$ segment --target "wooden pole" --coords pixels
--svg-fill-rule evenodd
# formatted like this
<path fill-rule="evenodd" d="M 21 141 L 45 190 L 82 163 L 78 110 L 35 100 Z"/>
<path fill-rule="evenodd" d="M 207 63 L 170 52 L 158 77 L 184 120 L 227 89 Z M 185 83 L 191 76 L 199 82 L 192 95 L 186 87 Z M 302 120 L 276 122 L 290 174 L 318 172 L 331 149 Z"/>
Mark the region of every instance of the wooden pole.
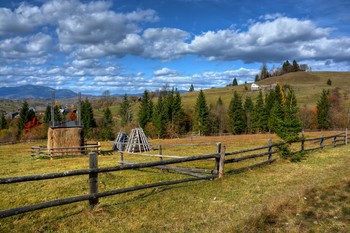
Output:
<path fill-rule="evenodd" d="M 301 151 L 302 153 L 305 149 L 305 139 L 304 130 L 302 131 L 301 146 Z"/>
<path fill-rule="evenodd" d="M 333 140 L 333 146 L 336 147 L 336 143 L 337 135 L 335 133 Z"/>
<path fill-rule="evenodd" d="M 220 154 L 219 167 L 218 174 L 218 178 L 222 178 L 224 175 L 224 167 L 225 157 L 225 153 L 226 149 L 224 145 L 222 145 L 221 148 Z"/>
<path fill-rule="evenodd" d="M 320 141 L 320 148 L 323 149 L 324 145 L 324 141 L 325 139 L 323 134 Z"/>
<path fill-rule="evenodd" d="M 219 170 L 220 158 L 217 158 L 215 159 L 216 163 L 215 161 L 215 166 L 214 170 L 216 171 L 216 174 L 219 174 Z M 219 142 L 215 145 L 217 145 L 216 149 L 216 153 L 221 155 L 221 146 L 222 146 L 221 142 Z"/>
<path fill-rule="evenodd" d="M 272 154 L 272 140 L 270 137 L 268 140 L 268 160 L 271 160 Z"/>
<path fill-rule="evenodd" d="M 123 151 L 120 151 L 120 164 L 122 164 L 123 166 L 124 162 L 123 155 Z"/>
<path fill-rule="evenodd" d="M 345 132 L 345 145 L 349 144 L 348 143 L 348 130 L 346 127 Z"/>
<path fill-rule="evenodd" d="M 161 155 L 162 155 L 162 146 L 160 143 L 159 148 L 159 155 Z M 160 157 L 161 162 L 163 159 L 163 157 L 161 156 Z"/>
<path fill-rule="evenodd" d="M 98 192 L 98 172 L 93 172 L 89 174 L 90 193 L 92 195 L 99 193 Z M 89 153 L 89 168 L 92 169 L 97 169 L 98 167 L 98 155 L 96 152 L 93 152 Z M 90 208 L 94 208 L 98 203 L 98 198 L 96 197 L 92 197 L 94 198 L 89 199 Z"/>

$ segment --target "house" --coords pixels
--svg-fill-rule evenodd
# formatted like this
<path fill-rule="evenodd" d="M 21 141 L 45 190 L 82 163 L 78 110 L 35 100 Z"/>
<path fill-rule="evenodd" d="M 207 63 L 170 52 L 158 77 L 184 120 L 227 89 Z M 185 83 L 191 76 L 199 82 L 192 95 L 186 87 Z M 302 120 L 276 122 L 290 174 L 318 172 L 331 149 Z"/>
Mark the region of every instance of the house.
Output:
<path fill-rule="evenodd" d="M 251 86 L 251 91 L 256 91 L 260 89 L 260 86 L 254 83 L 252 83 Z"/>

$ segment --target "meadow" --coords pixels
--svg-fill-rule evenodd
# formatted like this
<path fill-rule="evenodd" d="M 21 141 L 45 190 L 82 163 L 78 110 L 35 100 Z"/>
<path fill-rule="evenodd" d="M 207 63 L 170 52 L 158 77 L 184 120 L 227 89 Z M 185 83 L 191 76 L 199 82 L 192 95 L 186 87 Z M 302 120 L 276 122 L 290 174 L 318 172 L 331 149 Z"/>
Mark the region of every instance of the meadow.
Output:
<path fill-rule="evenodd" d="M 103 198 L 95 209 L 90 209 L 87 201 L 40 210 L 11 217 L 0 219 L 0 232 L 259 232 L 263 231 L 272 232 L 348 232 L 350 228 L 350 160 L 349 151 L 350 147 L 347 145 L 334 148 L 330 147 L 306 154 L 301 162 L 293 163 L 288 160 L 280 159 L 270 165 L 250 170 L 237 174 L 227 174 L 223 178 L 210 181 L 201 181 L 139 191 Z M 88 176 L 76 176 L 66 178 L 4 185 L 0 185 L 0 210 L 89 193 Z M 34 145 L 44 145 L 45 141 L 0 146 L 0 178 L 8 177 L 57 172 L 88 168 L 88 156 L 71 157 L 52 159 L 32 159 L 30 149 Z M 270 134 L 184 138 L 178 139 L 151 140 L 152 144 L 164 144 L 163 155 L 193 155 L 215 153 L 216 149 L 215 141 L 225 143 L 228 151 L 232 151 L 266 145 L 269 137 L 276 143 L 278 138 Z M 152 169 L 140 169 L 138 170 L 103 173 L 99 175 L 99 192 L 142 184 L 185 178 L 185 175 Z M 99 156 L 99 167 L 119 165 L 119 154 L 115 152 L 113 156 Z M 156 159 L 134 155 L 125 155 L 125 160 L 142 162 Z M 307 133 L 306 137 L 315 137 L 321 134 L 331 135 L 335 132 Z M 102 142 L 103 150 L 109 150 L 113 144 L 109 142 Z M 211 167 L 213 163 L 205 161 L 194 165 Z M 172 144 L 192 144 L 199 146 L 176 147 Z"/>

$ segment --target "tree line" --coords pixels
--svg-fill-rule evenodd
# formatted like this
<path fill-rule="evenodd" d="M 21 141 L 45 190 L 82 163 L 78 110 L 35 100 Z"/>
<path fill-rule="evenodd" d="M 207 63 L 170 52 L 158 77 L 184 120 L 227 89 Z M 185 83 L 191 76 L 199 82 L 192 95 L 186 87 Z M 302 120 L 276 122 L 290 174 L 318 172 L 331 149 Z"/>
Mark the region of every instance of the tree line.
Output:
<path fill-rule="evenodd" d="M 182 98 L 178 90 L 165 88 L 157 93 L 151 93 L 145 90 L 138 103 L 135 99 L 124 95 L 119 105 L 117 116 L 113 115 L 108 105 L 102 110 L 103 116 L 95 119 L 93 106 L 87 98 L 81 102 L 81 119 L 86 137 L 104 140 L 113 140 L 119 130 L 126 130 L 136 127 L 142 127 L 148 136 L 155 138 L 170 138 L 191 133 L 202 135 L 229 133 L 234 134 L 271 132 L 287 140 L 295 140 L 301 129 L 323 129 L 348 127 L 349 120 L 345 105 L 346 95 L 341 94 L 339 88 L 323 90 L 315 107 L 306 105 L 298 107 L 296 95 L 293 89 L 287 85 L 282 86 L 277 85 L 274 89 L 264 93 L 260 90 L 257 97 L 253 100 L 250 96 L 242 97 L 237 91 L 233 92 L 230 102 L 225 104 L 219 96 L 215 104 L 208 104 L 204 92 L 200 89 L 193 107 L 185 110 L 182 104 Z M 37 138 L 45 138 L 51 119 L 51 106 L 47 106 L 45 113 L 40 124 L 32 128 L 29 133 L 24 130 L 30 121 L 36 116 L 34 111 L 28 107 L 28 103 L 24 101 L 18 118 L 11 120 L 7 119 L 1 114 L 0 119 L 0 139 L 7 138 L 24 139 L 32 137 Z M 67 114 L 60 112 L 61 107 L 57 101 L 54 106 L 54 121 L 77 121 L 76 111 L 71 111 Z"/>

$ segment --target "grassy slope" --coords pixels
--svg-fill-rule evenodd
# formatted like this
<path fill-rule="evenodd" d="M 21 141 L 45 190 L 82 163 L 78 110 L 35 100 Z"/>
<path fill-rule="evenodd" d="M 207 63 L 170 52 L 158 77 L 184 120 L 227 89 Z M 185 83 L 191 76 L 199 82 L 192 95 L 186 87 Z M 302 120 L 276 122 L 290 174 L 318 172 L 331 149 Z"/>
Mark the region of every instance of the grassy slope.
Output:
<path fill-rule="evenodd" d="M 306 159 L 299 163 L 292 163 L 280 160 L 271 165 L 234 175 L 226 175 L 224 179 L 212 181 L 202 181 L 163 188 L 152 189 L 100 199 L 100 206 L 90 211 L 86 202 L 47 209 L 3 219 L 0 219 L 0 232 L 41 232 L 45 231 L 76 232 L 208 232 L 260 231 L 259 230 L 283 232 L 304 230 L 345 232 L 350 229 L 349 220 L 349 194 L 350 170 L 348 164 L 350 163 L 349 146 L 326 149 L 308 155 Z M 88 189 L 88 181 L 86 176 L 0 186 L 0 209 L 3 209 L 87 193 Z M 25 143 L 22 144 L 2 146 L 0 153 L 0 177 L 43 173 L 85 168 L 89 165 L 86 157 L 45 160 L 31 160 L 29 147 L 33 144 Z M 100 191 L 171 179 L 178 179 L 185 176 L 169 173 L 144 169 L 137 171 L 105 173 L 100 175 Z M 256 135 L 251 141 L 237 136 L 214 138 L 193 138 L 195 143 L 219 140 L 227 143 L 231 149 L 265 144 L 269 135 Z M 118 156 L 99 157 L 99 166 L 109 166 L 117 164 Z M 319 204 L 329 205 L 324 208 L 313 208 L 314 192 L 321 198 Z M 208 153 L 215 150 L 215 146 L 198 148 L 191 153 Z M 174 140 L 163 141 L 161 143 L 187 143 Z M 127 157 L 131 160 L 145 160 L 141 158 Z M 166 154 L 175 153 L 173 149 L 169 149 Z M 109 149 L 110 144 L 104 144 L 105 149 Z"/>
<path fill-rule="evenodd" d="M 350 72 L 296 72 L 277 77 L 273 77 L 256 83 L 262 85 L 277 83 L 282 84 L 290 84 L 296 92 L 297 99 L 300 106 L 304 104 L 311 106 L 315 106 L 320 95 L 321 95 L 322 89 L 328 89 L 338 87 L 340 88 L 342 94 L 349 92 L 348 88 L 350 85 Z M 233 87 L 215 88 L 208 90 L 204 90 L 208 103 L 214 105 L 219 97 L 221 97 L 225 105 L 228 106 L 233 94 L 233 90 L 239 92 L 243 97 L 250 96 L 255 100 L 258 92 L 254 91 L 244 91 L 244 85 Z M 186 109 L 188 109 L 194 106 L 198 92 L 188 93 L 182 95 L 183 104 Z M 328 86 L 326 83 L 328 79 L 332 79 L 332 86 Z M 347 102 L 347 106 L 350 106 L 350 101 L 348 98 Z M 251 84 L 246 84 L 249 89 Z"/>

